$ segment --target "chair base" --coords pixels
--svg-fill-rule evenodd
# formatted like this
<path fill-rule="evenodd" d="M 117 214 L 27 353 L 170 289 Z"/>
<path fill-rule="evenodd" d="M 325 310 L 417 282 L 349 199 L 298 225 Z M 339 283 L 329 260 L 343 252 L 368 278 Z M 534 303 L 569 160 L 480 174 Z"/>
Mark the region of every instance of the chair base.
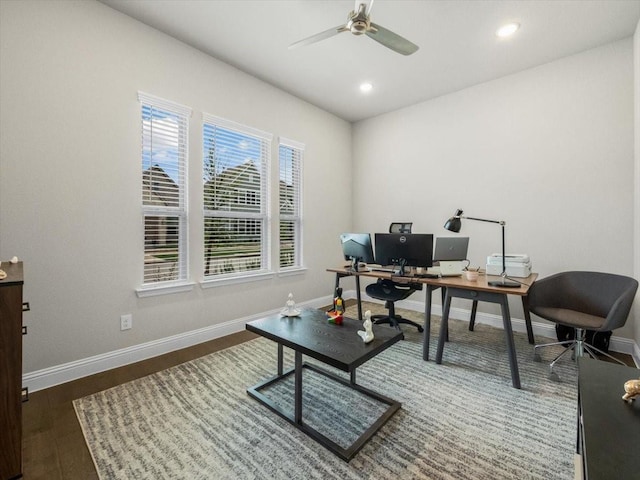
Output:
<path fill-rule="evenodd" d="M 424 330 L 422 326 L 415 322 L 404 318 L 398 315 L 391 317 L 387 315 L 373 315 L 372 318 L 374 324 L 388 324 L 400 330 L 399 324 L 408 324 L 417 327 L 418 332 L 422 333 Z"/>
<path fill-rule="evenodd" d="M 419 324 L 413 321 L 404 318 L 400 315 L 395 314 L 394 302 L 388 301 L 385 302 L 385 306 L 389 311 L 388 315 L 372 315 L 372 320 L 374 324 L 388 324 L 400 330 L 399 324 L 406 324 L 411 325 L 417 327 L 418 332 L 422 333 L 424 331 L 423 327 Z"/>
<path fill-rule="evenodd" d="M 553 370 L 556 363 L 569 352 L 572 352 L 572 359 L 574 360 L 579 357 L 585 356 L 585 353 L 595 359 L 599 359 L 597 355 L 603 355 L 622 365 L 627 365 L 618 359 L 585 342 L 585 329 L 575 328 L 576 332 L 575 339 L 571 340 L 535 345 L 534 350 L 533 360 L 540 363 L 542 360 L 537 350 L 539 348 L 557 345 L 563 345 L 567 348 L 558 355 L 555 358 L 549 365 L 549 378 L 553 381 L 559 382 L 560 378 Z"/>

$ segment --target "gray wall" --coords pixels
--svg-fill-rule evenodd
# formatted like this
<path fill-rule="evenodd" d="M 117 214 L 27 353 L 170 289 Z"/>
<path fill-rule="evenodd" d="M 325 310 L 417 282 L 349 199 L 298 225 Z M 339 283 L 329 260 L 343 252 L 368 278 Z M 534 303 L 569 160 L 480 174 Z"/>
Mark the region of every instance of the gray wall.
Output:
<path fill-rule="evenodd" d="M 559 271 L 574 269 L 606 271 L 633 275 L 634 215 L 633 44 L 630 38 L 548 64 L 358 123 L 354 127 L 354 222 L 357 230 L 382 231 L 391 220 L 414 221 L 414 231 L 454 236 L 442 228 L 445 221 L 460 207 L 470 216 L 506 221 L 507 252 L 530 254 L 536 272 L 543 276 Z M 464 220 L 462 233 L 471 237 L 469 254 L 472 265 L 484 266 L 487 255 L 501 250 L 499 226 Z M 632 339 L 634 330 L 632 321 L 615 334 Z M 511 312 L 522 319 L 522 307 L 516 299 Z M 490 306 L 482 305 L 485 311 L 498 313 Z"/>
<path fill-rule="evenodd" d="M 0 6 L 0 96 L 1 108 L 0 183 L 0 260 L 16 255 L 25 261 L 25 295 L 33 310 L 24 317 L 30 331 L 24 340 L 24 372 L 31 372 L 282 307 L 290 290 L 298 301 L 331 294 L 333 277 L 324 271 L 340 257 L 338 235 L 351 224 L 350 203 L 351 128 L 350 124 L 179 42 L 97 2 L 2 2 Z M 141 172 L 140 108 L 136 97 L 139 90 L 192 107 L 190 138 L 190 274 L 195 281 L 202 279 L 201 148 L 201 116 L 203 111 L 273 133 L 277 139 L 271 155 L 276 161 L 278 135 L 306 143 L 304 163 L 304 249 L 307 272 L 302 275 L 207 289 L 196 286 L 192 292 L 138 299 L 134 291 L 142 279 Z M 120 332 L 118 318 L 125 313 L 133 313 L 133 330 Z M 273 186 L 277 185 L 277 169 L 272 170 Z"/>
<path fill-rule="evenodd" d="M 635 213 L 634 217 L 635 229 L 634 243 L 635 257 L 635 278 L 640 280 L 640 20 L 637 25 L 634 37 L 634 78 L 635 94 L 634 98 L 635 116 L 634 132 L 635 144 Z M 635 308 L 635 319 L 636 317 L 635 329 L 636 357 L 640 357 L 640 292 L 636 295 Z"/>
<path fill-rule="evenodd" d="M 46 369 L 223 323 L 280 307 L 291 290 L 299 302 L 328 295 L 333 279 L 324 269 L 339 257 L 338 234 L 345 230 L 384 231 L 392 220 L 414 220 L 416 230 L 445 235 L 442 224 L 458 207 L 470 215 L 506 220 L 508 251 L 529 253 L 541 275 L 571 268 L 586 268 L 632 274 L 634 244 L 636 251 L 636 276 L 640 275 L 639 206 L 634 210 L 633 53 L 629 39 L 353 125 L 343 121 L 96 2 L 0 2 L 0 260 L 16 255 L 25 261 L 25 296 L 33 308 L 25 317 L 30 333 L 24 340 L 24 372 Z M 141 282 L 140 138 L 138 89 L 194 108 L 190 137 L 190 261 L 193 280 L 201 279 L 200 138 L 201 112 L 207 112 L 305 143 L 304 246 L 307 274 L 202 290 L 197 284 L 193 292 L 138 299 L 133 291 Z M 499 227 L 466 221 L 462 232 L 472 237 L 470 256 L 474 265 L 483 265 L 486 255 L 499 250 Z M 640 204 L 640 134 L 636 123 L 636 206 Z M 640 341 L 640 321 L 615 334 Z M 119 315 L 133 312 L 134 329 L 119 331 Z M 636 78 L 640 78 L 639 39 L 635 34 Z M 513 306 L 514 315 L 522 316 L 517 301 Z"/>

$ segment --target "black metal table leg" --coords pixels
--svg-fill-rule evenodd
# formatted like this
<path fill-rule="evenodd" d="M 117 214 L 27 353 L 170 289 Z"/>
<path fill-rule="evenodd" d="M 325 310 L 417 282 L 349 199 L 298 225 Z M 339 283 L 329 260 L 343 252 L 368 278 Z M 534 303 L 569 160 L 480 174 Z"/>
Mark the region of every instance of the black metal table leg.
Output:
<path fill-rule="evenodd" d="M 508 303 L 507 295 L 503 295 L 500 303 L 501 307 L 505 334 L 505 339 L 507 344 L 512 380 L 512 384 L 514 388 L 520 389 L 521 387 L 515 347 Z"/>
<path fill-rule="evenodd" d="M 472 305 L 471 315 L 469 323 L 469 331 L 473 331 L 474 329 L 476 316 L 477 310 L 477 304 L 478 304 L 477 300 L 473 300 Z"/>
<path fill-rule="evenodd" d="M 423 337 L 423 360 L 428 361 L 429 359 L 430 328 L 431 322 L 431 313 L 432 291 L 437 287 L 427 284 L 425 291 L 425 315 Z"/>
<path fill-rule="evenodd" d="M 294 393 L 295 399 L 294 418 L 294 422 L 300 425 L 302 422 L 302 353 L 299 351 L 295 351 L 295 382 Z"/>
<path fill-rule="evenodd" d="M 529 344 L 535 344 L 534 334 L 533 333 L 529 307 L 528 296 L 523 296 L 522 299 L 523 309 L 528 339 Z"/>
<path fill-rule="evenodd" d="M 451 299 L 447 288 L 441 322 L 440 332 L 438 341 L 438 345 L 436 357 L 436 364 L 442 364 L 443 351 L 445 342 L 447 336 L 448 328 L 448 320 L 450 311 Z"/>

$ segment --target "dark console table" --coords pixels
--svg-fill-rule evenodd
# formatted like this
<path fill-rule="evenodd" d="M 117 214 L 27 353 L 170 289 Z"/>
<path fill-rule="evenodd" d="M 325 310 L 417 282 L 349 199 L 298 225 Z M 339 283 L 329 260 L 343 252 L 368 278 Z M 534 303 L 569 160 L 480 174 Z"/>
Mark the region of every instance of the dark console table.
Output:
<path fill-rule="evenodd" d="M 624 392 L 623 386 L 626 381 L 640 378 L 640 369 L 620 365 L 582 357 L 579 361 L 578 441 L 578 451 L 582 456 L 584 478 L 589 480 L 640 479 L 640 399 L 636 399 L 631 405 L 621 399 Z"/>

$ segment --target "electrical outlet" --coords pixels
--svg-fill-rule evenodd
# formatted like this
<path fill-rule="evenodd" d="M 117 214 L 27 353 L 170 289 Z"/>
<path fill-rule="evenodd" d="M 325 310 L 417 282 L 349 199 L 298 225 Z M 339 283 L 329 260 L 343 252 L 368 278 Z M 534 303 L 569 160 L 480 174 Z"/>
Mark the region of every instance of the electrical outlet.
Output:
<path fill-rule="evenodd" d="M 132 314 L 128 314 L 124 315 L 121 315 L 120 320 L 120 327 L 121 331 L 127 330 L 132 328 Z"/>

